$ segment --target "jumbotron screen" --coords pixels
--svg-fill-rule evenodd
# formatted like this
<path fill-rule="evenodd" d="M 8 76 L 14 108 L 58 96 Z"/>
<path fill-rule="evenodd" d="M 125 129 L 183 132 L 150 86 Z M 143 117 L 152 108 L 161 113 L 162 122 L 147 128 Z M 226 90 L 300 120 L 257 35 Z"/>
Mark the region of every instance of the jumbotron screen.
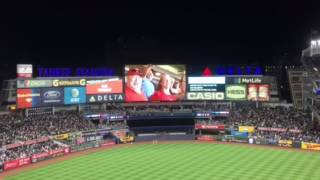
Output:
<path fill-rule="evenodd" d="M 177 101 L 184 100 L 186 91 L 186 66 L 181 64 L 179 65 L 125 65 L 125 94 L 126 102 L 156 102 Z"/>

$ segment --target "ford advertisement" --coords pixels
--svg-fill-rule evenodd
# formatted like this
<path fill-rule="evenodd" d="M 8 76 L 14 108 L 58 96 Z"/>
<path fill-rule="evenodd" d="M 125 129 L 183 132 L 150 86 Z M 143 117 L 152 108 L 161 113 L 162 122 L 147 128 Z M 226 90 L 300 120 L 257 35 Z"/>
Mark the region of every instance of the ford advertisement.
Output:
<path fill-rule="evenodd" d="M 41 103 L 43 106 L 50 105 L 62 105 L 64 102 L 63 97 L 64 99 L 64 93 L 63 88 L 44 88 L 42 89 L 41 90 Z"/>

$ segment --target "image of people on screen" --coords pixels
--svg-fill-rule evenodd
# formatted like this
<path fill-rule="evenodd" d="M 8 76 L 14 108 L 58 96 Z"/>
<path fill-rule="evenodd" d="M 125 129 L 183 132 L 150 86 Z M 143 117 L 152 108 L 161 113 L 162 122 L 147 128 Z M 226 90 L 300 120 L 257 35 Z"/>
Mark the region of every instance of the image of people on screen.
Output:
<path fill-rule="evenodd" d="M 152 72 L 152 67 L 150 66 L 143 68 L 141 76 L 142 76 L 142 91 L 147 98 L 150 99 L 150 97 L 154 94 L 155 90 L 155 87 L 153 83 L 152 82 L 154 75 L 153 70 Z"/>
<path fill-rule="evenodd" d="M 126 97 L 126 101 L 129 102 L 142 101 L 146 101 L 148 100 L 142 90 L 142 82 L 143 78 L 141 77 L 140 70 L 138 69 L 130 69 L 127 74 L 127 79 L 125 91 Z"/>
<path fill-rule="evenodd" d="M 176 101 L 177 99 L 177 97 L 171 93 L 172 87 L 173 87 L 174 79 L 172 79 L 170 75 L 166 74 L 162 74 L 160 78 L 158 90 L 151 96 L 151 101 Z"/>

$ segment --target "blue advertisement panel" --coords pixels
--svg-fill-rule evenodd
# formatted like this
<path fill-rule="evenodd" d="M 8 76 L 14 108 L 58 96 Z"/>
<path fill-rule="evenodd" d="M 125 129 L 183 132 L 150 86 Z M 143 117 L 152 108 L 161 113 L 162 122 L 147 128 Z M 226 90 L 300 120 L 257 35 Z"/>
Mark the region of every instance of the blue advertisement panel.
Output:
<path fill-rule="evenodd" d="M 248 132 L 241 132 L 235 131 L 231 131 L 231 135 L 232 135 L 237 138 L 248 138 Z"/>
<path fill-rule="evenodd" d="M 77 104 L 86 103 L 86 88 L 84 87 L 65 87 L 64 90 L 64 104 Z"/>
<path fill-rule="evenodd" d="M 41 90 L 41 102 L 42 106 L 53 105 L 61 105 L 65 102 L 63 100 L 64 96 L 64 92 L 63 88 L 44 88 L 42 89 Z"/>

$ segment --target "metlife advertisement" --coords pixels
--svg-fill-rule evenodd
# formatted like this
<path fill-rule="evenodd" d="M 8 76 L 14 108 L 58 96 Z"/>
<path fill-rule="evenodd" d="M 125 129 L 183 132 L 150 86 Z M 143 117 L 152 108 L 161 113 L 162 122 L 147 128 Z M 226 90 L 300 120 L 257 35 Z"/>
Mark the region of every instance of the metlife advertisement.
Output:
<path fill-rule="evenodd" d="M 86 88 L 84 87 L 65 87 L 64 90 L 64 104 L 79 104 L 86 103 Z"/>

